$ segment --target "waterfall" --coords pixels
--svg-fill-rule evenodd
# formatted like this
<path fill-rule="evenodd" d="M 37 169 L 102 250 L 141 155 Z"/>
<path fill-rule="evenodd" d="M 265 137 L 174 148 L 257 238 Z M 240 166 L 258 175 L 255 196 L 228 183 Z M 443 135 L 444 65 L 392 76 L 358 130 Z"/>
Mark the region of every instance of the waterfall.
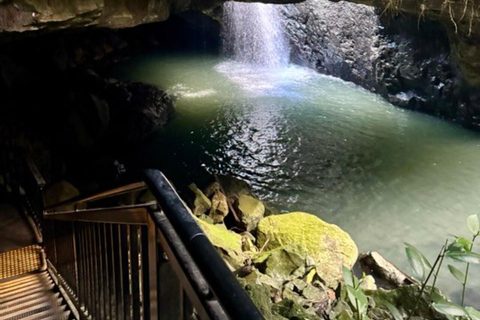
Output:
<path fill-rule="evenodd" d="M 289 58 L 289 48 L 286 38 L 284 34 L 280 16 L 275 5 L 255 3 L 245 3 L 229 2 L 224 5 L 224 27 L 223 31 L 224 47 L 226 54 L 231 55 L 234 59 L 238 61 L 257 64 L 268 67 L 275 67 L 288 64 Z"/>

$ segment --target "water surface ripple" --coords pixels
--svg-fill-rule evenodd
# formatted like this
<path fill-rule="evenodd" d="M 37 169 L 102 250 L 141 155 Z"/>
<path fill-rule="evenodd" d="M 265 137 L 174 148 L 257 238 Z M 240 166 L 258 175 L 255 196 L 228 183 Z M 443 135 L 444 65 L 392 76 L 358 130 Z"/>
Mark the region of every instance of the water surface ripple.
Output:
<path fill-rule="evenodd" d="M 177 115 L 149 148 L 149 161 L 174 176 L 184 175 L 186 180 L 195 181 L 205 172 L 228 173 L 248 181 L 262 198 L 284 211 L 300 210 L 313 213 L 325 220 L 339 225 L 351 234 L 361 251 L 376 250 L 402 267 L 407 267 L 402 242 L 415 244 L 433 258 L 448 234 L 468 234 L 464 221 L 469 214 L 479 213 L 480 161 L 480 135 L 432 117 L 398 109 L 377 96 L 349 83 L 296 66 L 273 69 L 199 56 L 164 56 L 156 54 L 133 60 L 118 71 L 121 77 L 153 83 L 177 96 Z M 480 300 L 480 269 L 473 268 L 474 289 L 469 291 L 471 302 Z M 458 297 L 461 288 L 445 272 L 441 278 L 444 289 Z"/>

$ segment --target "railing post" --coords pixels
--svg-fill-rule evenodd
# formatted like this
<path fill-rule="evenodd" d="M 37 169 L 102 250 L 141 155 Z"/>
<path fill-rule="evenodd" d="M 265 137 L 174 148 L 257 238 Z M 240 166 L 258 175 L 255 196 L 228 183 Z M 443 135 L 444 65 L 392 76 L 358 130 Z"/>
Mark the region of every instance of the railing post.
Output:
<path fill-rule="evenodd" d="M 148 295 L 143 298 L 145 299 L 149 299 L 150 315 L 150 319 L 158 320 L 158 304 L 157 281 L 157 250 L 158 252 L 157 243 L 157 229 L 155 225 L 150 216 L 149 216 L 147 220 L 148 234 L 148 291 L 149 289 Z"/>

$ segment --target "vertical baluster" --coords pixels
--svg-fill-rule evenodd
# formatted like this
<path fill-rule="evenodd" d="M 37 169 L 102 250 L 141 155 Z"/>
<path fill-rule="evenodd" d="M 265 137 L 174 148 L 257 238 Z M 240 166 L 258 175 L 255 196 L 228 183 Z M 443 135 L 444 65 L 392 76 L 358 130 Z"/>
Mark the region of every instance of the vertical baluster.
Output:
<path fill-rule="evenodd" d="M 86 288 L 87 290 L 85 279 L 86 279 L 85 274 L 85 256 L 84 235 L 84 231 L 83 224 L 79 221 L 76 225 L 76 231 L 78 239 L 77 243 L 78 245 L 78 250 L 77 252 L 79 260 L 78 263 L 78 274 L 79 286 L 78 297 L 80 305 L 81 310 L 85 312 L 86 311 L 85 300 L 87 295 Z"/>
<path fill-rule="evenodd" d="M 118 224 L 114 230 L 115 232 L 115 240 L 114 244 L 115 250 L 115 276 L 117 281 L 116 292 L 116 297 L 117 315 L 116 319 L 120 319 L 120 320 L 125 318 L 124 309 L 125 311 L 124 302 L 124 294 L 123 271 L 123 266 L 122 264 L 123 260 L 122 256 L 122 252 L 124 252 L 124 248 L 122 242 L 121 226 Z"/>
<path fill-rule="evenodd" d="M 132 273 L 131 278 L 132 294 L 133 316 L 133 320 L 140 320 L 140 315 L 139 311 L 141 306 L 140 287 L 140 275 L 141 271 L 139 267 L 139 255 L 141 254 L 138 239 L 140 231 L 140 227 L 136 226 L 130 226 L 130 230 L 131 252 L 131 267 Z"/>
<path fill-rule="evenodd" d="M 130 230 L 128 226 L 121 226 L 121 232 L 122 236 L 121 237 L 123 251 L 122 254 L 122 273 L 123 281 L 124 309 L 124 313 L 125 319 L 130 320 L 132 319 L 132 298 L 131 275 L 131 270 L 130 266 L 131 260 Z"/>
<path fill-rule="evenodd" d="M 96 246 L 97 250 L 97 255 L 96 253 L 97 261 L 97 266 L 98 274 L 97 272 L 98 294 L 98 307 L 99 305 L 98 311 L 101 319 L 105 319 L 105 298 L 104 294 L 105 278 L 105 273 L 103 259 L 103 238 L 101 230 L 103 225 L 100 223 L 95 223 Z"/>
<path fill-rule="evenodd" d="M 96 275 L 95 269 L 95 258 L 94 243 L 93 228 L 92 224 L 88 223 L 87 226 L 88 230 L 89 260 L 89 274 L 90 290 L 91 288 L 89 299 L 89 305 L 90 313 L 94 319 L 98 319 L 98 315 L 96 311 L 96 283 L 95 279 Z"/>
<path fill-rule="evenodd" d="M 72 286 L 74 286 L 74 292 L 78 294 L 79 290 L 80 290 L 79 285 L 78 273 L 79 271 L 79 264 L 78 260 L 79 258 L 77 249 L 78 247 L 78 238 L 76 224 L 75 222 L 72 222 L 72 241 L 73 251 L 74 273 L 74 277 Z"/>
<path fill-rule="evenodd" d="M 143 284 L 144 292 L 143 296 L 144 306 L 144 315 L 145 319 L 151 319 L 158 320 L 157 309 L 157 251 L 156 228 L 152 220 L 149 217 L 148 221 L 148 225 L 142 235 L 142 246 L 143 258 L 142 262 L 143 274 Z"/>
<path fill-rule="evenodd" d="M 110 310 L 111 294 L 110 287 L 111 277 L 109 255 L 111 251 L 108 240 L 110 239 L 109 230 L 110 230 L 109 225 L 103 223 L 102 227 L 104 252 L 103 256 L 104 264 L 104 272 L 106 280 L 104 284 L 104 301 L 105 315 L 105 319 L 111 319 L 111 308 Z"/>

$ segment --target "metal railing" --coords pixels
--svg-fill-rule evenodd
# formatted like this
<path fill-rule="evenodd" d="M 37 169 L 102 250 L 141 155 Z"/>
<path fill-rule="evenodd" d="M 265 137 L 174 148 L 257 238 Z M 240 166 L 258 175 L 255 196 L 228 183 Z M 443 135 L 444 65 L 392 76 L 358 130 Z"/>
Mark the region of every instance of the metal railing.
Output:
<path fill-rule="evenodd" d="M 188 319 L 230 319 L 249 320 L 264 319 L 260 313 L 193 218 L 191 214 L 167 179 L 158 170 L 146 170 L 144 182 L 133 184 L 61 203 L 46 209 L 44 215 L 45 244 L 50 270 L 78 310 L 78 316 L 82 319 L 163 319 L 167 320 Z M 157 201 L 127 206 L 100 208 L 87 208 L 92 202 L 144 189 L 147 185 Z M 58 212 L 58 207 L 73 206 L 74 210 Z"/>

